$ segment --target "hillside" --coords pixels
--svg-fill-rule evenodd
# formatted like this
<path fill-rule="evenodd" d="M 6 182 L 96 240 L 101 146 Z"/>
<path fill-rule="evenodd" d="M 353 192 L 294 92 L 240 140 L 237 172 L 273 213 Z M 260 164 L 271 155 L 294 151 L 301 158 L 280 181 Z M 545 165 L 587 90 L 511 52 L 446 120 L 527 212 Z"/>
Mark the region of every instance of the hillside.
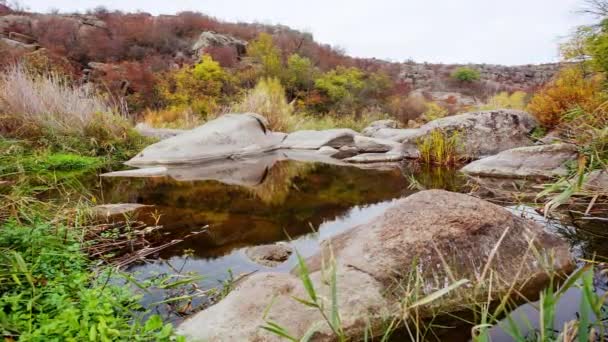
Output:
<path fill-rule="evenodd" d="M 352 58 L 336 48 L 316 42 L 311 34 L 297 31 L 285 26 L 226 22 L 197 13 L 185 12 L 174 15 L 153 16 L 146 13 L 123 13 L 97 9 L 86 14 L 45 14 L 14 12 L 5 7 L 0 12 L 0 66 L 19 60 L 31 64 L 35 68 L 51 69 L 66 74 L 82 83 L 93 82 L 110 93 L 117 103 L 126 103 L 131 114 L 177 106 L 204 115 L 219 111 L 240 99 L 244 90 L 250 89 L 263 77 L 275 77 L 281 79 L 289 101 L 296 100 L 297 107 L 301 112 L 339 115 L 367 112 L 387 113 L 405 122 L 416 118 L 427 110 L 427 103 L 436 103 L 451 114 L 480 104 L 488 98 L 503 91 L 531 93 L 551 79 L 559 68 L 558 64 L 512 66 L 431 64 L 414 62 L 396 63 L 373 59 Z M 175 91 L 175 73 L 197 63 L 205 55 L 210 56 L 229 77 L 220 80 L 218 91 L 201 90 L 195 97 L 211 97 L 207 103 L 199 105 L 172 100 L 166 93 L 168 87 Z M 471 69 L 479 74 L 475 79 L 462 81 L 454 77 L 454 72 L 460 69 Z M 319 86 L 319 79 L 324 76 L 331 87 Z M 259 38 L 267 34 L 271 42 L 265 43 Z M 343 89 L 332 89 L 338 83 Z"/>

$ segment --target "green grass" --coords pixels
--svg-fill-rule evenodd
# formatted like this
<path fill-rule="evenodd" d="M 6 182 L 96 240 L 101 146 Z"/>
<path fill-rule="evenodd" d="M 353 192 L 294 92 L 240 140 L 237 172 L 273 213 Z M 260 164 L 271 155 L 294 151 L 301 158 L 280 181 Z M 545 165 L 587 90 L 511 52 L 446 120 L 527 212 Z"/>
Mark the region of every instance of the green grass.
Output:
<path fill-rule="evenodd" d="M 93 270 L 93 264 L 83 253 L 77 230 L 42 220 L 19 223 L 11 219 L 0 226 L 0 305 L 0 328 L 5 338 L 22 341 L 166 341 L 174 340 L 172 324 L 163 324 L 159 316 L 143 319 L 144 310 L 138 303 L 139 297 L 133 295 L 129 288 L 114 283 L 111 269 Z"/>
<path fill-rule="evenodd" d="M 79 171 L 95 169 L 103 165 L 103 159 L 96 157 L 90 157 L 67 153 L 51 153 L 38 156 L 34 156 L 24 160 L 23 164 L 25 170 L 33 172 L 64 171 Z"/>
<path fill-rule="evenodd" d="M 417 144 L 420 154 L 420 160 L 423 164 L 446 166 L 456 165 L 462 158 L 458 151 L 461 143 L 460 140 L 460 135 L 458 132 L 446 133 L 440 130 L 433 130 L 430 134 L 418 140 Z"/>

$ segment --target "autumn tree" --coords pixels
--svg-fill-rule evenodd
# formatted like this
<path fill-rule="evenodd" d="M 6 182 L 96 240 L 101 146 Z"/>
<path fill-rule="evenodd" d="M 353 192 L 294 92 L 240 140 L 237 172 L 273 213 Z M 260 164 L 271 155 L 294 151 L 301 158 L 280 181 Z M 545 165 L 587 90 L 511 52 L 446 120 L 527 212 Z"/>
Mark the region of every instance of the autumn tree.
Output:
<path fill-rule="evenodd" d="M 358 106 L 360 98 L 358 96 L 365 86 L 363 72 L 356 68 L 350 68 L 339 67 L 326 73 L 315 80 L 315 88 L 328 97 L 329 105 L 340 112 L 346 112 L 355 110 Z"/>
<path fill-rule="evenodd" d="M 205 116 L 213 112 L 217 109 L 218 102 L 222 100 L 223 88 L 229 81 L 229 75 L 223 70 L 221 66 L 208 55 L 204 55 L 199 62 L 193 67 L 186 66 L 164 78 L 159 85 L 160 91 L 166 102 L 171 106 L 176 106 L 189 107 L 196 112 Z"/>
<path fill-rule="evenodd" d="M 248 56 L 254 59 L 254 61 L 260 65 L 261 69 L 261 75 L 264 77 L 270 77 L 281 78 L 282 65 L 280 52 L 274 44 L 272 36 L 266 33 L 261 33 L 256 40 L 252 41 L 248 46 L 247 50 Z"/>
<path fill-rule="evenodd" d="M 301 56 L 297 54 L 293 54 L 288 58 L 286 71 L 284 75 L 284 83 L 287 90 L 288 96 L 292 98 L 297 97 L 298 93 L 310 91 L 313 87 L 316 74 L 315 68 L 314 68 L 310 59 Z"/>

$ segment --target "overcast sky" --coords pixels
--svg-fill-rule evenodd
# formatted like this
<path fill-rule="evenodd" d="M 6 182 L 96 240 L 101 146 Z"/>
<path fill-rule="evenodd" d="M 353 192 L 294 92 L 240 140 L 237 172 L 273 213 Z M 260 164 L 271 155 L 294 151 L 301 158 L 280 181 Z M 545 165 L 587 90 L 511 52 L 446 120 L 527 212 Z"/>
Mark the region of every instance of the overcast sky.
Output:
<path fill-rule="evenodd" d="M 64 11 L 82 11 L 99 6 L 127 11 L 143 11 L 155 14 L 169 14 L 189 10 L 198 11 L 225 20 L 283 24 L 313 33 L 316 40 L 343 48 L 350 55 L 362 57 L 373 57 L 397 61 L 412 59 L 419 62 L 520 64 L 550 62 L 558 60 L 558 44 L 578 25 L 590 21 L 575 12 L 582 6 L 582 0 L 346 0 L 124 0 L 21 0 L 21 4 L 34 11 L 48 11 L 55 8 Z"/>

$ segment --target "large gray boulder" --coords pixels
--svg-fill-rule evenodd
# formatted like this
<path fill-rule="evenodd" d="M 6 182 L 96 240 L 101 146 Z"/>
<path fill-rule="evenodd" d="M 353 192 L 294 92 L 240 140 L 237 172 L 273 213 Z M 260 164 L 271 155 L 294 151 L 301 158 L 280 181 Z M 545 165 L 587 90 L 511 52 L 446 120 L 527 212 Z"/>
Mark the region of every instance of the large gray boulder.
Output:
<path fill-rule="evenodd" d="M 256 114 L 226 114 L 199 127 L 159 142 L 149 146 L 126 163 L 131 166 L 148 165 L 181 164 L 206 162 L 220 159 L 237 158 L 259 154 L 277 149 L 280 143 L 281 136 L 275 134 L 269 130 L 265 118 Z"/>
<path fill-rule="evenodd" d="M 576 159 L 578 154 L 576 146 L 568 144 L 553 144 L 551 145 L 546 145 L 522 147 L 504 151 L 496 155 L 484 158 L 473 162 L 465 166 L 461 171 L 470 175 L 488 177 L 525 178 L 551 178 L 561 176 L 565 176 L 568 174 L 567 163 Z"/>
<path fill-rule="evenodd" d="M 281 147 L 288 149 L 312 149 L 317 150 L 324 146 L 327 146 L 339 149 L 340 147 L 347 146 L 352 146 L 354 143 L 354 137 L 360 134 L 350 129 L 330 129 L 326 130 L 306 130 L 298 131 L 288 134 L 284 141 L 282 142 Z"/>
<path fill-rule="evenodd" d="M 387 128 L 391 129 L 395 129 L 399 127 L 399 123 L 397 121 L 389 119 L 384 119 L 386 120 L 378 120 L 371 123 L 365 128 L 362 130 L 362 134 L 366 136 L 371 136 L 376 132 L 381 129 L 385 129 Z"/>
<path fill-rule="evenodd" d="M 394 141 L 390 140 L 373 138 L 364 136 L 355 136 L 353 142 L 354 146 L 357 148 L 359 152 L 366 153 L 379 153 L 393 151 L 396 153 L 400 151 L 403 145 Z"/>
<path fill-rule="evenodd" d="M 392 140 L 404 143 L 414 144 L 420 139 L 428 135 L 435 130 L 440 130 L 447 133 L 459 132 L 461 139 L 460 153 L 470 158 L 475 158 L 495 154 L 502 151 L 513 148 L 532 145 L 533 141 L 529 137 L 530 132 L 539 124 L 529 113 L 515 110 L 495 110 L 491 111 L 474 112 L 446 117 L 432 121 L 417 129 L 379 129 L 372 137 Z"/>
<path fill-rule="evenodd" d="M 382 334 L 382 324 L 404 317 L 401 289 L 414 285 L 406 281 L 418 273 L 422 279 L 418 284 L 421 297 L 442 289 L 458 280 L 467 279 L 469 283 L 432 302 L 423 305 L 416 310 L 421 319 L 428 318 L 436 312 L 448 314 L 461 311 L 473 303 L 486 302 L 488 297 L 499 298 L 510 292 L 511 286 L 524 296 L 535 294 L 549 282 L 544 266 L 566 273 L 573 271 L 574 264 L 566 242 L 544 231 L 538 223 L 518 217 L 502 207 L 466 195 L 437 190 L 418 193 L 397 201 L 395 205 L 371 223 L 356 227 L 325 242 L 320 252 L 306 260 L 314 287 L 327 312 L 331 307 L 331 288 L 328 275 L 321 266 L 332 264 L 328 256 L 335 256 L 337 304 L 344 333 L 354 340 L 361 338 L 367 328 L 375 334 Z M 307 293 L 295 270 L 293 274 L 273 273 L 257 273 L 244 280 L 221 302 L 187 320 L 178 327 L 178 333 L 185 335 L 189 341 L 280 341 L 281 339 L 259 328 L 268 320 L 279 324 L 295 337 L 300 338 L 313 326 L 317 331 L 311 339 L 315 341 L 337 341 L 318 310 L 296 302 L 294 298 L 309 299 Z"/>

